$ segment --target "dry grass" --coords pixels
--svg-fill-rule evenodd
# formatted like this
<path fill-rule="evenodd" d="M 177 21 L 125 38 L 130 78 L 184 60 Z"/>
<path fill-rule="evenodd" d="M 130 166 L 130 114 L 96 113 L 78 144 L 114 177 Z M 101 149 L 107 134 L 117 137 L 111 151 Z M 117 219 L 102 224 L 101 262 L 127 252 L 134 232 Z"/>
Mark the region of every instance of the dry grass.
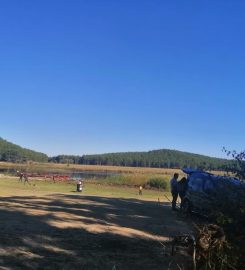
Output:
<path fill-rule="evenodd" d="M 124 173 L 139 174 L 149 174 L 154 175 L 159 174 L 168 176 L 172 176 L 175 173 L 179 173 L 181 177 L 185 175 L 181 169 L 160 168 L 138 167 L 130 167 L 114 166 L 92 165 L 65 164 L 47 163 L 41 163 L 35 162 L 26 164 L 20 164 L 5 162 L 0 162 L 0 168 L 11 169 L 25 169 L 29 171 L 86 171 L 96 171 Z M 211 171 L 211 173 L 222 175 L 225 173 L 221 171 Z"/>
<path fill-rule="evenodd" d="M 88 165 L 68 164 L 70 165 L 65 164 L 45 163 L 39 163 L 35 162 L 27 164 L 20 164 L 5 162 L 0 162 L 0 168 L 26 168 L 36 170 L 47 170 L 51 169 L 64 170 L 97 171 L 105 171 L 123 173 L 127 173 L 148 174 L 160 174 L 171 175 L 175 173 L 176 172 L 182 174 L 183 174 L 182 170 L 178 169 L 159 168 L 137 167 L 130 167 L 114 166 L 92 165 Z"/>

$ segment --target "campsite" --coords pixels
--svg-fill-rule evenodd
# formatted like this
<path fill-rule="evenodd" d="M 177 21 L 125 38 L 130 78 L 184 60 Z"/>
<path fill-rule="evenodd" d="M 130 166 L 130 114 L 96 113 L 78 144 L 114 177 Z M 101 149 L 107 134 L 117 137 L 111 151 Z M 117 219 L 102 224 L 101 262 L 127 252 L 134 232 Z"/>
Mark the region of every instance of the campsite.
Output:
<path fill-rule="evenodd" d="M 139 197 L 137 188 L 91 184 L 86 184 L 82 194 L 75 193 L 75 183 L 57 182 L 31 179 L 31 186 L 18 182 L 18 177 L 1 175 L 0 182 L 1 207 L 0 212 L 1 249 L 0 254 L 2 266 L 7 266 L 11 269 L 114 269 L 153 269 L 161 269 L 168 266 L 172 259 L 169 254 L 171 247 L 171 240 L 174 235 L 181 233 L 191 233 L 191 227 L 188 223 L 171 211 L 170 204 L 164 196 L 156 190 L 144 190 L 143 196 Z M 157 199 L 160 198 L 160 205 Z"/>
<path fill-rule="evenodd" d="M 201 206 L 207 206 L 207 196 L 204 203 L 199 200 L 205 195 L 205 185 L 203 183 L 204 190 L 200 192 L 200 176 L 204 183 L 209 183 L 208 195 L 210 192 L 210 178 L 222 182 L 224 171 L 208 173 L 188 169 L 184 170 L 145 168 L 128 168 L 108 166 L 77 165 L 72 169 L 63 164 L 58 165 L 48 163 L 22 164 L 6 163 L 2 162 L 0 180 L 0 201 L 1 205 L 0 214 L 2 218 L 0 224 L 2 242 L 0 251 L 1 263 L 3 267 L 7 266 L 11 269 L 84 269 L 177 269 L 203 269 L 197 267 L 203 250 L 198 248 L 198 242 L 202 232 L 210 221 L 201 211 L 190 213 L 190 209 L 180 209 L 180 197 L 177 201 L 177 212 L 171 210 L 170 180 L 174 171 L 178 171 L 182 176 L 190 173 L 191 178 L 190 187 L 185 200 L 196 202 Z M 223 240 L 225 236 L 221 227 L 214 228 L 221 231 L 221 238 L 214 238 L 216 243 L 224 244 Z M 20 176 L 19 168 L 29 176 L 27 184 Z M 173 245 L 180 245 L 173 254 Z M 216 208 L 210 208 L 209 214 L 214 213 Z M 208 204 L 214 207 L 211 196 Z M 82 184 L 82 188 L 77 187 L 78 183 Z M 101 177 L 103 171 L 108 173 Z M 221 196 L 225 199 L 223 189 Z M 193 257 L 197 251 L 198 257 Z M 200 232 L 196 227 L 202 228 Z M 207 262 L 212 265 L 214 261 Z M 144 188 L 139 191 L 139 186 Z M 113 168 L 113 174 L 109 173 Z"/>

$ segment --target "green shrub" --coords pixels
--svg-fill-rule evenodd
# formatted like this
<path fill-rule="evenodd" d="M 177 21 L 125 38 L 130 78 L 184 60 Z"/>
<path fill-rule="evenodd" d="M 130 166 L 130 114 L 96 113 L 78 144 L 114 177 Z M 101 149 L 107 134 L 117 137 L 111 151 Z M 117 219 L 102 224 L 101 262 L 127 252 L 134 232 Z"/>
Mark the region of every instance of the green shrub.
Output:
<path fill-rule="evenodd" d="M 115 175 L 107 176 L 105 179 L 101 180 L 95 180 L 107 184 L 116 185 L 120 185 L 135 186 L 133 187 L 139 186 L 137 187 L 142 186 L 145 188 L 150 188 L 163 189 L 167 191 L 169 191 L 169 181 L 168 177 L 164 177 L 157 175 L 137 174 L 118 174 L 120 175 Z"/>
<path fill-rule="evenodd" d="M 110 184 L 125 185 L 129 185 L 130 183 L 130 182 L 127 176 L 123 175 L 110 175 L 112 176 L 108 176 L 102 181 L 105 183 Z"/>
<path fill-rule="evenodd" d="M 161 177 L 152 177 L 154 178 L 150 178 L 147 182 L 146 185 L 152 188 L 164 189 L 165 190 L 169 191 L 169 181 L 168 181 L 165 179 Z"/>

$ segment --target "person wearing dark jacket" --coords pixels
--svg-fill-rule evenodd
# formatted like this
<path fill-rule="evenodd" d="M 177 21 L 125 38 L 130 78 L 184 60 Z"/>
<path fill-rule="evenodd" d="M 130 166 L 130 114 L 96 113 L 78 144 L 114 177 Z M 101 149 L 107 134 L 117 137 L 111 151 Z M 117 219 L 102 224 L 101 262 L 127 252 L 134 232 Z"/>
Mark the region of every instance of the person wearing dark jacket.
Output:
<path fill-rule="evenodd" d="M 188 184 L 187 180 L 184 176 L 178 183 L 178 193 L 180 197 L 181 201 L 180 207 L 182 210 L 184 198 L 187 190 Z"/>
<path fill-rule="evenodd" d="M 178 182 L 177 180 L 179 175 L 177 174 L 179 173 L 175 173 L 173 178 L 170 180 L 170 184 L 172 197 L 172 210 L 176 210 L 176 203 L 178 196 Z"/>

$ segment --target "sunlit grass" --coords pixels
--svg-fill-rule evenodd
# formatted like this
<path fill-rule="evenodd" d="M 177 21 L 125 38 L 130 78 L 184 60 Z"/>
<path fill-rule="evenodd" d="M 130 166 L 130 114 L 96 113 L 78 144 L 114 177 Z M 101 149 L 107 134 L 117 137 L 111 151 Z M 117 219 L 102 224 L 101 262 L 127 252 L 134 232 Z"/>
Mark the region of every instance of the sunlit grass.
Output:
<path fill-rule="evenodd" d="M 56 194 L 69 194 L 92 195 L 105 197 L 124 198 L 131 198 L 151 200 L 158 201 L 159 197 L 161 201 L 166 200 L 163 194 L 169 194 L 163 191 L 153 190 L 143 190 L 143 196 L 138 196 L 138 187 L 130 187 L 118 185 L 116 186 L 105 184 L 86 182 L 85 180 L 84 189 L 82 193 L 76 192 L 76 182 L 58 182 L 54 183 L 51 181 L 38 180 L 34 179 L 30 179 L 30 184 L 23 185 L 25 184 L 18 182 L 18 177 L 2 177 L 0 180 L 0 197 L 13 196 L 40 196 Z"/>

